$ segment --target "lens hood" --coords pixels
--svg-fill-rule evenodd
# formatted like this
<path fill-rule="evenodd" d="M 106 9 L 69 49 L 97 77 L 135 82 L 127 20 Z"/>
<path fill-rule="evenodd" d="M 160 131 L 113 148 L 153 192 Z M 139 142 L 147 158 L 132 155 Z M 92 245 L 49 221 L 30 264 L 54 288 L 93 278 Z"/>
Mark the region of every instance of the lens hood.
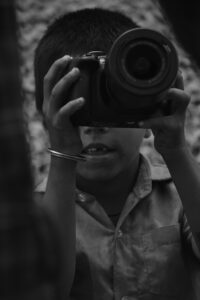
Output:
<path fill-rule="evenodd" d="M 176 78 L 178 70 L 178 58 L 176 50 L 172 43 L 167 38 L 157 31 L 142 28 L 138 28 L 127 31 L 116 39 L 111 48 L 107 57 L 106 68 L 107 87 L 110 93 L 122 109 L 127 110 L 132 109 L 142 108 L 155 105 L 154 101 L 156 101 L 155 97 L 172 86 Z"/>

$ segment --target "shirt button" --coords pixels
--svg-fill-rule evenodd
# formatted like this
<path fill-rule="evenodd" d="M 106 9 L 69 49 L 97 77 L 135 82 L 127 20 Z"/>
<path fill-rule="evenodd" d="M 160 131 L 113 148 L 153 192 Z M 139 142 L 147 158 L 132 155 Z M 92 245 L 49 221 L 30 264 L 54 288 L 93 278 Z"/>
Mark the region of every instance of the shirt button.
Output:
<path fill-rule="evenodd" d="M 123 233 L 120 229 L 119 231 L 118 229 L 117 238 L 121 238 L 123 235 Z M 123 300 L 124 300 L 124 299 L 123 298 Z M 125 298 L 125 300 L 126 300 L 126 299 Z"/>

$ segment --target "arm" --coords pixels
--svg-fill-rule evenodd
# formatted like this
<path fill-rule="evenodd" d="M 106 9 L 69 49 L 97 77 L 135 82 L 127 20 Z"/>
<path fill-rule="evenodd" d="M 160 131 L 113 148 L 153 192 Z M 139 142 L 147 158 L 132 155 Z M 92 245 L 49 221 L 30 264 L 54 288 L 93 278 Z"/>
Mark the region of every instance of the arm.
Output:
<path fill-rule="evenodd" d="M 52 157 L 51 160 L 46 192 L 44 198 L 44 204 L 45 208 L 54 222 L 56 228 L 59 235 L 57 240 L 59 241 L 58 249 L 60 249 L 59 256 L 59 271 L 61 271 L 58 279 L 59 289 L 65 296 L 69 294 L 73 280 L 75 267 L 75 167 L 76 163 L 72 161 L 68 161 L 60 158 Z"/>
<path fill-rule="evenodd" d="M 199 166 L 188 149 L 186 145 L 185 147 L 179 149 L 175 149 L 166 153 L 162 155 L 167 165 L 180 197 L 188 219 L 190 225 L 193 232 L 194 233 L 200 232 L 200 219 L 199 215 L 200 211 L 200 170 Z"/>
<path fill-rule="evenodd" d="M 75 265 L 75 179 L 76 162 L 74 161 L 52 156 L 51 158 L 50 167 L 46 192 L 44 198 L 44 204 L 45 208 L 49 213 L 58 229 L 61 253 L 60 252 L 61 260 L 60 267 L 61 269 L 59 281 L 59 288 L 65 299 L 69 294 L 73 280 Z M 44 98 L 43 111 L 49 134 L 51 148 L 59 152 L 70 154 L 79 153 L 82 147 L 77 128 L 73 127 L 70 121 L 70 117 L 75 111 L 81 107 L 83 103 L 83 99 L 76 99 L 66 103 L 63 95 L 67 96 L 68 90 L 71 86 L 79 77 L 79 70 L 69 72 L 59 80 L 60 73 L 69 65 L 70 60 L 70 56 L 65 56 L 54 63 L 48 72 L 44 79 Z"/>
<path fill-rule="evenodd" d="M 200 208 L 200 168 L 187 147 L 184 130 L 186 110 L 190 100 L 187 94 L 183 90 L 183 80 L 179 73 L 176 84 L 176 87 L 169 90 L 164 96 L 163 103 L 168 106 L 169 114 L 164 116 L 161 110 L 160 117 L 142 122 L 141 127 L 147 128 L 151 128 L 154 134 L 154 144 L 156 149 L 163 157 L 167 165 L 180 197 L 194 236 L 200 231 L 200 220 L 199 216 Z"/>
<path fill-rule="evenodd" d="M 200 258 L 200 219 L 199 215 L 200 209 L 200 168 L 199 166 L 191 154 L 190 150 L 186 147 L 180 149 L 171 151 L 173 153 L 164 153 L 163 157 L 167 165 L 180 197 L 190 225 L 193 234 L 194 240 L 192 240 L 192 245 L 195 252 L 198 258 Z"/>

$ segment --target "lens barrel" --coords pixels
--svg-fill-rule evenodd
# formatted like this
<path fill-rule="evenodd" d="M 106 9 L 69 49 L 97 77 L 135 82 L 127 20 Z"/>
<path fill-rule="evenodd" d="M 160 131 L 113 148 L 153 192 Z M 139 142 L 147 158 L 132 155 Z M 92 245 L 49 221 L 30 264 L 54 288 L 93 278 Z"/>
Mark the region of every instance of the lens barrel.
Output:
<path fill-rule="evenodd" d="M 123 110 L 127 111 L 131 109 L 141 109 L 141 108 L 155 105 L 155 97 L 172 86 L 176 78 L 178 70 L 178 57 L 174 46 L 168 39 L 157 31 L 140 28 L 136 28 L 128 31 L 121 35 L 114 43 L 107 57 L 106 68 L 107 88 L 112 96 Z"/>

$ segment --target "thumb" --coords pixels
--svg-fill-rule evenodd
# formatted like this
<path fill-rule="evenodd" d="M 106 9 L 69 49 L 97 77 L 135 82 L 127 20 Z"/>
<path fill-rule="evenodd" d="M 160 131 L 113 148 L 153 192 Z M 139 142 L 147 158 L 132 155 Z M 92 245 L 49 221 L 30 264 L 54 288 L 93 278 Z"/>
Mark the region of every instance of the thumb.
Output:
<path fill-rule="evenodd" d="M 181 89 L 179 90 L 184 90 L 184 82 L 181 70 L 179 70 L 177 76 L 174 86 L 174 88 Z"/>
<path fill-rule="evenodd" d="M 156 117 L 158 118 L 150 119 L 138 122 L 138 128 L 149 129 L 159 129 L 163 128 L 163 117 Z M 165 116 L 165 122 L 166 120 L 167 116 L 166 118 Z"/>

